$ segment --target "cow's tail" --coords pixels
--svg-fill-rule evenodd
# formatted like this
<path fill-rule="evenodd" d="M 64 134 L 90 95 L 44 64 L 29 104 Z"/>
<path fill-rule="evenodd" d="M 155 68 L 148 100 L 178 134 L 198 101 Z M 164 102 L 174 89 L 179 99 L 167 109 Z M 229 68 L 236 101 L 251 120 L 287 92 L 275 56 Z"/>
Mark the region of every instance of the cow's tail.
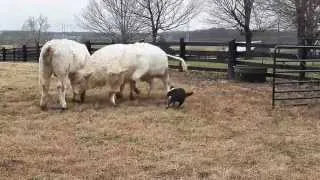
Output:
<path fill-rule="evenodd" d="M 41 50 L 41 53 L 39 58 L 39 62 L 41 62 L 45 64 L 51 64 L 51 62 L 53 54 L 53 48 L 49 46 L 42 47 L 45 48 Z"/>
<path fill-rule="evenodd" d="M 188 67 L 187 69 L 187 65 L 184 60 L 184 59 L 180 57 L 174 56 L 167 54 L 167 56 L 173 59 L 178 60 L 180 61 L 182 65 L 182 69 L 183 71 L 187 71 Z"/>

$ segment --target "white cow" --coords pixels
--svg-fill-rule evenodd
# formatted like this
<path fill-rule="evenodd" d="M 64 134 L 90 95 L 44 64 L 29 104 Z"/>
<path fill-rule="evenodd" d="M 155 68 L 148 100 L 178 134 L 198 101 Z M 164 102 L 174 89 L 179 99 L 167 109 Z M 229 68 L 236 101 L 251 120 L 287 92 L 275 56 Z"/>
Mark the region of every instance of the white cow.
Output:
<path fill-rule="evenodd" d="M 40 108 L 44 109 L 47 107 L 48 99 L 48 92 L 50 85 L 50 80 L 52 75 L 55 75 L 58 79 L 57 90 L 58 88 L 59 99 L 62 109 L 67 109 L 67 104 L 65 99 L 66 93 L 68 80 L 70 76 L 77 71 L 82 68 L 83 68 L 86 62 L 90 55 L 85 45 L 72 40 L 64 39 L 55 39 L 45 43 L 41 50 L 39 61 L 39 80 L 41 92 Z M 82 95 L 84 97 L 84 91 Z M 76 93 L 73 97 L 75 98 Z"/>
<path fill-rule="evenodd" d="M 150 88 L 149 87 L 148 96 L 150 96 L 152 91 L 154 87 L 154 79 L 158 78 L 162 80 L 165 86 L 167 93 L 170 89 L 169 84 L 168 85 L 169 80 L 168 69 L 168 57 L 178 60 L 182 63 L 182 69 L 183 71 L 187 71 L 187 66 L 185 62 L 182 58 L 166 54 L 163 50 L 156 46 L 152 45 L 148 43 L 135 43 L 135 44 L 130 45 L 136 47 L 134 48 L 139 48 L 140 52 L 144 54 L 145 58 L 145 60 L 151 62 L 149 63 L 154 63 L 156 60 L 158 64 L 154 66 L 150 66 L 150 71 L 142 76 L 141 76 L 140 80 L 148 83 Z M 135 91 L 138 95 L 140 92 L 136 87 L 136 81 L 131 80 L 130 82 L 129 80 L 130 86 L 130 99 L 133 99 L 133 93 L 131 92 Z M 126 81 L 125 83 L 121 85 L 119 94 L 116 94 L 120 97 L 122 97 L 124 88 Z M 162 72 L 166 72 L 167 73 L 152 74 L 153 71 L 154 73 L 155 67 L 158 69 L 162 69 Z"/>
<path fill-rule="evenodd" d="M 77 72 L 71 79 L 72 86 L 74 87 L 74 92 L 81 95 L 87 89 L 108 85 L 110 89 L 110 100 L 114 106 L 115 105 L 116 93 L 120 92 L 121 95 L 123 89 L 123 85 L 128 82 L 131 82 L 131 89 L 135 88 L 134 83 L 140 80 L 149 82 L 150 86 L 149 95 L 153 85 L 152 80 L 155 78 L 159 78 L 163 81 L 166 91 L 170 90 L 169 82 L 170 80 L 168 72 L 168 56 L 182 61 L 183 69 L 187 69 L 186 65 L 183 59 L 168 55 L 164 51 L 158 47 L 147 43 L 136 43 L 134 44 L 115 44 L 106 46 L 93 53 L 85 67 Z"/>

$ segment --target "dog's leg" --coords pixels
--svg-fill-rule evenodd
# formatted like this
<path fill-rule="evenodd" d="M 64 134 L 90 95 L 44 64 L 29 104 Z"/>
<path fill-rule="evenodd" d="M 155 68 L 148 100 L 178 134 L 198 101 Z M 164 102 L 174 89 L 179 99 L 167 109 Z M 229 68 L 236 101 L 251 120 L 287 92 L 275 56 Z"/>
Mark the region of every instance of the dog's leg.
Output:
<path fill-rule="evenodd" d="M 185 102 L 183 101 L 179 101 L 179 103 L 177 107 L 178 108 L 182 107 L 180 106 Z"/>
<path fill-rule="evenodd" d="M 169 96 L 167 102 L 166 110 L 167 109 L 169 108 L 171 103 L 172 103 L 172 96 Z"/>

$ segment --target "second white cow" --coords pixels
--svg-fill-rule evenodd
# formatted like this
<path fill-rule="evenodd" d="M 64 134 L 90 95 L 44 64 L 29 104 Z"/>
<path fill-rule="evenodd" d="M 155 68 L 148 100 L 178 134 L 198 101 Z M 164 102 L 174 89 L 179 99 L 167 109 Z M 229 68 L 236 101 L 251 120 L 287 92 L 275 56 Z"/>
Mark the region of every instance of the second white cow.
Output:
<path fill-rule="evenodd" d="M 106 46 L 93 53 L 85 67 L 77 72 L 71 79 L 72 86 L 74 87 L 74 92 L 78 94 L 85 92 L 85 90 L 101 86 L 109 85 L 110 91 L 109 97 L 113 105 L 116 105 L 115 99 L 117 92 L 121 94 L 125 83 L 130 82 L 131 86 L 131 90 L 135 88 L 134 84 L 139 80 L 149 82 L 150 86 L 149 95 L 153 87 L 153 79 L 157 78 L 161 79 L 165 87 L 166 92 L 170 90 L 170 80 L 168 70 L 168 56 L 181 61 L 185 71 L 187 67 L 183 59 L 168 55 L 164 51 L 158 47 L 147 43 L 136 43 L 134 44 L 115 44 Z"/>

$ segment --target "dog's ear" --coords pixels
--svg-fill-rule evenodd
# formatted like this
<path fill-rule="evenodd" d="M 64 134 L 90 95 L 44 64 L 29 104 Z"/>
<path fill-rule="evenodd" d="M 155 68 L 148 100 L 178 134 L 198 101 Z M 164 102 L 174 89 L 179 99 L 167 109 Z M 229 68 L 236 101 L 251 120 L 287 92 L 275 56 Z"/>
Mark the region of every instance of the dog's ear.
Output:
<path fill-rule="evenodd" d="M 170 88 L 171 89 L 173 89 L 175 87 L 171 85 Z"/>

